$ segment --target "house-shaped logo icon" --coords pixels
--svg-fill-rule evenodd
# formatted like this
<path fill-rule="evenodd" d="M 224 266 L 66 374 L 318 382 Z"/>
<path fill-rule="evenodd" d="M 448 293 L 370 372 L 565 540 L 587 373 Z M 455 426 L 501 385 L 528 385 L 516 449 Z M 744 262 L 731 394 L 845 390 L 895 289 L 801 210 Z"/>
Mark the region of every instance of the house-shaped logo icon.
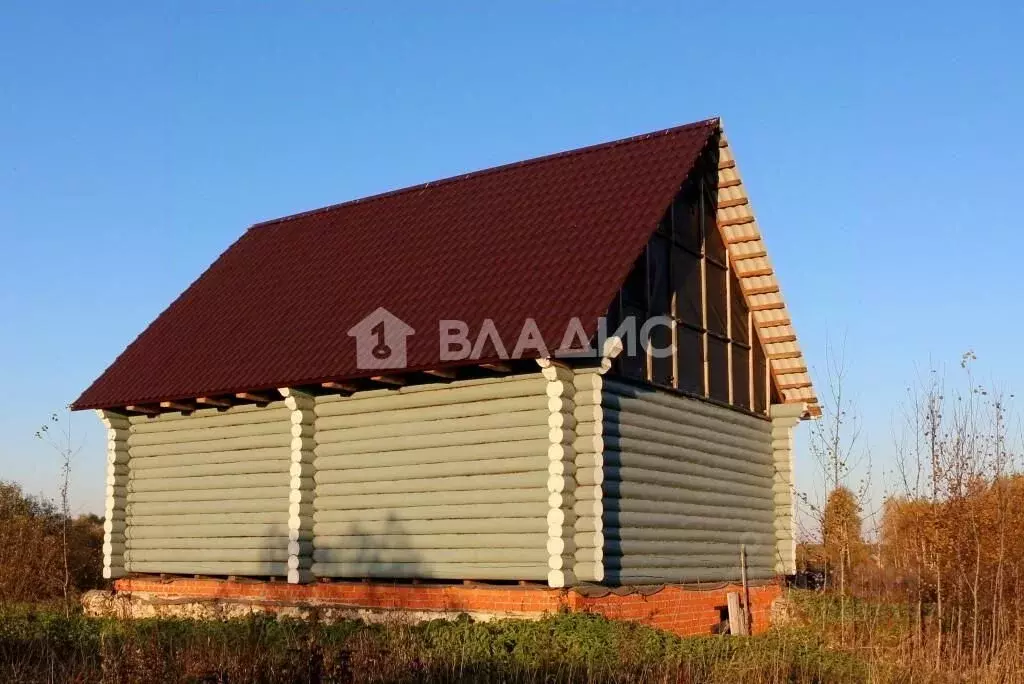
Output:
<path fill-rule="evenodd" d="M 348 330 L 347 335 L 355 338 L 357 349 L 357 365 L 359 369 L 398 369 L 407 367 L 407 337 L 416 333 L 413 328 L 383 307 L 379 307 L 374 311 Z"/>

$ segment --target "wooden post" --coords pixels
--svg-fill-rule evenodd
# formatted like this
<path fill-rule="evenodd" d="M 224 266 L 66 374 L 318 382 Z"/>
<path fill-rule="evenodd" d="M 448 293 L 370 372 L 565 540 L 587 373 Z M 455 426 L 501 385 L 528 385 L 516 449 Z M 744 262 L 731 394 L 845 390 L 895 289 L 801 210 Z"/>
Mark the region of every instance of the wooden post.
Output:
<path fill-rule="evenodd" d="M 741 575 L 741 579 L 743 591 L 744 621 L 744 634 L 750 634 L 752 625 L 752 612 L 750 604 L 750 596 L 749 585 L 747 575 L 747 560 L 746 545 L 742 543 L 740 549 Z"/>
<path fill-rule="evenodd" d="M 727 604 L 730 634 L 735 635 L 745 635 L 745 621 L 743 618 L 739 592 L 727 592 Z"/>

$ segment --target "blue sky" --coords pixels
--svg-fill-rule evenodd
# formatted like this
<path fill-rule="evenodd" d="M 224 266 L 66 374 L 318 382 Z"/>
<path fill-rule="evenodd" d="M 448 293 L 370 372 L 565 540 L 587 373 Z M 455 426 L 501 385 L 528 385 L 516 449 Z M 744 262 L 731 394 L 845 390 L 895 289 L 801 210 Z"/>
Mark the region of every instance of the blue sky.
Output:
<path fill-rule="evenodd" d="M 443 3 L 397 3 L 371 10 L 344 10 L 336 3 L 106 3 L 7 4 L 0 12 L 0 337 L 0 478 L 20 481 L 30 490 L 53 494 L 58 460 L 32 437 L 38 423 L 72 399 L 194 278 L 253 222 L 439 177 L 718 115 L 724 119 L 816 380 L 822 385 L 826 339 L 845 340 L 850 392 L 856 397 L 876 465 L 890 458 L 891 417 L 917 372 L 931 363 L 956 365 L 962 351 L 974 349 L 981 378 L 1010 389 L 1024 387 L 1019 262 L 1024 249 L 1018 204 L 1024 146 L 1024 62 L 1015 33 L 1024 19 L 1020 3 L 918 3 L 696 4 L 515 3 L 502 10 Z M 93 414 L 76 414 L 75 427 L 85 445 L 75 464 L 73 500 L 77 510 L 101 510 L 103 482 L 102 432 Z M 813 481 L 806 459 L 797 470 L 805 487 Z"/>

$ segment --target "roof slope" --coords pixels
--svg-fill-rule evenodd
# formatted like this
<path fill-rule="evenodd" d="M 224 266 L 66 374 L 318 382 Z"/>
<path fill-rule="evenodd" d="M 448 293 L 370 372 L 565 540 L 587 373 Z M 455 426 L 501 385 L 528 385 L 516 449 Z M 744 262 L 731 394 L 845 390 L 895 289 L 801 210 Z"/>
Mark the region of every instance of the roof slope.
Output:
<path fill-rule="evenodd" d="M 373 374 L 359 369 L 348 330 L 379 306 L 387 309 L 420 333 L 409 338 L 407 369 L 439 368 L 438 321 L 444 319 L 463 320 L 476 332 L 485 318 L 491 318 L 503 340 L 516 340 L 526 318 L 534 317 L 549 348 L 557 348 L 569 320 L 576 316 L 593 330 L 707 141 L 719 127 L 716 119 L 478 172 L 313 211 L 253 226 L 177 299 L 114 362 L 74 403 L 74 408 L 104 408 L 353 378 Z"/>

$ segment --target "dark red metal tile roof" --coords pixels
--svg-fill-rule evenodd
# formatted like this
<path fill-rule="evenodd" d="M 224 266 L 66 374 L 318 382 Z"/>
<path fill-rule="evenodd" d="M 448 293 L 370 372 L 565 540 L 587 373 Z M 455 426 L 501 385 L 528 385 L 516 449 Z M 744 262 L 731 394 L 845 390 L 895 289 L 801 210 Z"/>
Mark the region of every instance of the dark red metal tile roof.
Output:
<path fill-rule="evenodd" d="M 659 132 L 490 169 L 254 225 L 148 327 L 74 403 L 76 409 L 114 407 L 360 377 L 380 373 L 359 370 L 349 328 L 382 305 L 418 331 L 408 340 L 408 370 L 440 367 L 438 326 L 441 319 L 466 320 L 474 337 L 484 319 L 490 317 L 511 349 L 527 317 L 535 318 L 549 348 L 557 348 L 571 317 L 579 317 L 592 331 L 719 122 L 708 120 Z"/>

